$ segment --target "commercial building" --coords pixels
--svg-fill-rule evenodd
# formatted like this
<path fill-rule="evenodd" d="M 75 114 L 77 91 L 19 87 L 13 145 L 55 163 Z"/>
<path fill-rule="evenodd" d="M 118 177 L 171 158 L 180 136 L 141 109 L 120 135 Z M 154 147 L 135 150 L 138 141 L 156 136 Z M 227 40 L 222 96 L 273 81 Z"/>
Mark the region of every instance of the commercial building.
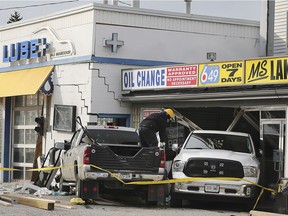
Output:
<path fill-rule="evenodd" d="M 171 89 L 151 89 L 143 91 L 144 96 L 137 91 L 122 92 L 121 71 L 128 68 L 163 67 L 167 65 L 187 64 L 192 65 L 198 62 L 207 63 L 207 54 L 213 57 L 216 52 L 217 61 L 236 61 L 259 56 L 259 39 L 260 29 L 259 22 L 156 11 L 100 4 L 87 4 L 87 5 L 34 19 L 14 23 L 0 27 L 1 38 L 0 43 L 2 50 L 0 54 L 0 106 L 1 114 L 0 131 L 1 167 L 19 169 L 11 171 L 4 171 L 0 173 L 0 181 L 8 181 L 27 180 L 31 179 L 31 172 L 26 171 L 33 167 L 36 145 L 42 154 L 46 154 L 56 141 L 69 140 L 77 127 L 74 120 L 76 116 L 80 116 L 84 124 L 101 124 L 112 123 L 116 125 L 133 126 L 137 127 L 145 109 L 159 110 L 162 106 L 170 106 L 185 112 L 196 112 L 188 108 L 200 108 L 210 106 L 219 108 L 219 103 L 223 106 L 221 113 L 225 112 L 224 105 L 229 107 L 242 106 L 239 101 L 239 96 L 237 100 L 230 99 L 236 96 L 235 90 L 231 93 L 215 88 L 212 93 L 209 87 L 196 92 L 192 89 L 175 88 Z M 44 131 L 43 136 L 38 136 L 34 129 L 37 124 L 35 118 L 44 124 Z M 204 117 L 211 121 L 207 112 Z M 249 105 L 250 100 L 243 105 Z M 260 93 L 264 97 L 266 93 Z M 202 98 L 196 101 L 195 98 Z"/>

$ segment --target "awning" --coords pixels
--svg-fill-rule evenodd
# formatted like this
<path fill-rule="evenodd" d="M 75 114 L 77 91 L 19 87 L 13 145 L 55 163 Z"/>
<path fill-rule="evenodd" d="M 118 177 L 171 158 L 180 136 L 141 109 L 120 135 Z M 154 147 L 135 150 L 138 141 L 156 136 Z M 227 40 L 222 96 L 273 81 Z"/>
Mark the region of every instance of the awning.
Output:
<path fill-rule="evenodd" d="M 39 89 L 43 84 L 49 75 L 52 70 L 54 66 L 47 66 L 43 67 L 35 68 L 13 71 L 9 72 L 4 72 L 0 73 L 0 97 L 7 97 L 23 95 L 31 95 L 36 94 Z"/>

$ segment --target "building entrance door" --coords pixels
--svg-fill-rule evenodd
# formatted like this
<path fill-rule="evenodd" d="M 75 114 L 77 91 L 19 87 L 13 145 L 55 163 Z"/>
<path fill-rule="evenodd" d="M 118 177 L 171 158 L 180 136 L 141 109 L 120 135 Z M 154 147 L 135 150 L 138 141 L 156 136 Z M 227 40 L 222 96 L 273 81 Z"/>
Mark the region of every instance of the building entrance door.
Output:
<path fill-rule="evenodd" d="M 280 179 L 280 178 L 284 176 L 284 166 L 285 138 L 286 130 L 285 119 L 260 119 L 260 146 L 263 155 L 260 159 L 261 165 L 261 174 L 262 184 L 268 187 L 275 187 Z"/>

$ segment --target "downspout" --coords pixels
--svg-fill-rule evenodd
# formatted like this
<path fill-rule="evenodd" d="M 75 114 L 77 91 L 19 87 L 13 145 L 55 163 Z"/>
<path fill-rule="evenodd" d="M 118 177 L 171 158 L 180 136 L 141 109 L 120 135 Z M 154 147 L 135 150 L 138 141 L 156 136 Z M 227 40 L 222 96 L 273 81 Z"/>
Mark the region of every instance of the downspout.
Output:
<path fill-rule="evenodd" d="M 184 0 L 184 1 L 186 4 L 186 14 L 190 14 L 191 12 L 191 4 L 192 0 Z"/>
<path fill-rule="evenodd" d="M 275 1 L 273 0 L 263 0 L 261 3 L 261 8 L 260 29 L 260 52 L 259 57 L 273 56 L 274 52 L 274 26 L 275 6 Z"/>
<path fill-rule="evenodd" d="M 7 97 L 6 99 L 5 97 L 5 114 L 4 133 L 4 150 L 3 148 L 4 156 L 3 167 L 6 168 L 11 168 L 10 166 L 11 152 L 11 148 L 10 150 L 11 144 L 10 146 L 11 138 L 10 134 L 11 130 L 11 97 Z M 9 182 L 10 176 L 10 171 L 3 171 L 3 181 L 5 182 Z"/>

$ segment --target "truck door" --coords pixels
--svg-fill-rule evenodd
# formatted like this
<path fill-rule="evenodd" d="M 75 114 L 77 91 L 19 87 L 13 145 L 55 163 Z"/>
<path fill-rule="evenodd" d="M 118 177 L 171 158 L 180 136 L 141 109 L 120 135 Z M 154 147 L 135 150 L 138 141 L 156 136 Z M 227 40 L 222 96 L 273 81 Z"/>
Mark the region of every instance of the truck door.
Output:
<path fill-rule="evenodd" d="M 63 168 L 62 169 L 62 175 L 63 175 L 65 180 L 69 180 L 74 181 L 75 179 L 75 167 L 72 165 L 74 165 L 75 157 L 75 151 L 77 151 L 76 147 L 79 145 L 82 135 L 81 130 L 79 130 L 75 132 L 70 142 L 71 146 L 70 149 L 65 152 L 64 153 L 62 157 L 63 157 L 63 161 L 65 161 L 65 163 L 61 164 L 65 167 Z"/>
<path fill-rule="evenodd" d="M 274 187 L 278 182 L 280 178 L 284 176 L 284 167 L 285 137 L 285 133 L 286 127 L 284 119 L 260 119 L 260 147 L 262 151 L 262 157 L 260 158 L 261 168 L 261 183 L 267 187 Z"/>

